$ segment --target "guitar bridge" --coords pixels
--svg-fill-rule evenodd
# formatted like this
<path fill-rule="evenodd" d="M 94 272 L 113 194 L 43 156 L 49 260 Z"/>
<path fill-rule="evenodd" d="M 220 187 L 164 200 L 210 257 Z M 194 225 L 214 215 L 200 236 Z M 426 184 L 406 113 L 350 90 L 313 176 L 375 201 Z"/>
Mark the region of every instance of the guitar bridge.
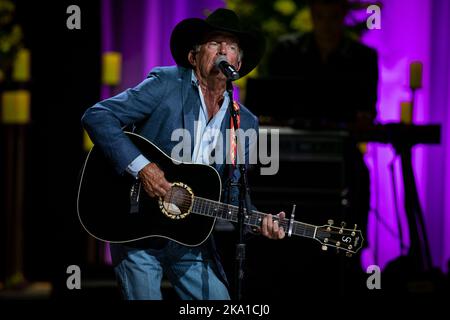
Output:
<path fill-rule="evenodd" d="M 133 214 L 138 213 L 139 211 L 139 200 L 141 188 L 141 183 L 139 180 L 135 180 L 137 181 L 131 186 L 130 193 L 130 213 Z"/>

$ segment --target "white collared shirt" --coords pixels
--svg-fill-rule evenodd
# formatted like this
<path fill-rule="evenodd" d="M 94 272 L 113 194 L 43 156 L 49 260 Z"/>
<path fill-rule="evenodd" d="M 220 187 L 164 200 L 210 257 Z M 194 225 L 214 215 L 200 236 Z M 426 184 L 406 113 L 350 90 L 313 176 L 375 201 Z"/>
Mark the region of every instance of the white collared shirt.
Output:
<path fill-rule="evenodd" d="M 224 99 L 219 110 L 212 118 L 208 120 L 208 112 L 202 91 L 193 71 L 192 72 L 192 82 L 198 89 L 201 103 L 201 107 L 199 111 L 199 116 L 195 126 L 194 133 L 195 134 L 194 141 L 194 149 L 192 157 L 192 163 L 210 164 L 210 158 L 212 150 L 217 146 L 218 140 L 222 138 L 220 131 L 222 123 L 226 113 L 229 101 L 229 98 L 226 92 L 224 92 Z M 216 148 L 215 157 L 223 157 L 223 148 Z M 222 145 L 222 140 L 218 142 Z"/>

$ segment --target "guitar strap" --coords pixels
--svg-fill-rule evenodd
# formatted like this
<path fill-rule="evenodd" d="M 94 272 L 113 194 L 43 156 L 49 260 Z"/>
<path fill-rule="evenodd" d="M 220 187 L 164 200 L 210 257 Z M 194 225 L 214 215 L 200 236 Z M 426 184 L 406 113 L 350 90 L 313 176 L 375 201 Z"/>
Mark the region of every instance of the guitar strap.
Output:
<path fill-rule="evenodd" d="M 229 153 L 229 158 L 232 162 L 226 166 L 228 173 L 228 179 L 226 183 L 227 189 L 228 191 L 227 196 L 227 202 L 231 204 L 231 193 L 233 181 L 233 173 L 236 166 L 237 150 L 236 130 L 234 126 L 233 116 L 231 114 L 230 119 L 230 133 L 229 140 L 230 138 L 229 145 L 230 146 Z M 236 113 L 237 117 L 237 130 L 240 126 L 240 119 L 239 104 L 235 101 L 233 101 L 233 108 Z"/>
<path fill-rule="evenodd" d="M 237 127 L 235 130 L 234 125 L 233 117 L 231 115 L 230 120 L 230 158 L 232 163 L 233 169 L 236 165 L 237 149 L 236 130 L 239 129 L 240 125 L 240 109 L 239 104 L 235 101 L 233 101 L 233 108 L 236 113 L 237 117 Z M 232 174 L 231 172 L 230 175 Z"/>

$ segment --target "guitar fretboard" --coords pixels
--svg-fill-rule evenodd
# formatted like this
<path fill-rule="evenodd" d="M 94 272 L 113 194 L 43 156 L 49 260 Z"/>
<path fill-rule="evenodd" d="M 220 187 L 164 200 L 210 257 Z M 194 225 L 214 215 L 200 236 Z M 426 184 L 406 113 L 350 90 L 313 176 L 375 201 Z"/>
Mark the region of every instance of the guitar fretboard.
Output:
<path fill-rule="evenodd" d="M 199 197 L 194 197 L 194 202 L 192 208 L 193 213 L 214 218 L 217 218 L 233 222 L 238 222 L 239 207 Z M 315 238 L 319 228 L 316 226 L 296 221 L 292 221 L 292 234 L 299 236 L 310 238 Z M 244 224 L 256 227 L 261 226 L 262 220 L 268 214 L 254 210 L 253 210 L 250 216 L 244 207 L 244 212 L 245 216 L 244 220 Z M 272 217 L 279 222 L 279 225 L 283 227 L 286 233 L 288 230 L 290 221 L 286 219 L 279 220 L 277 216 Z"/>

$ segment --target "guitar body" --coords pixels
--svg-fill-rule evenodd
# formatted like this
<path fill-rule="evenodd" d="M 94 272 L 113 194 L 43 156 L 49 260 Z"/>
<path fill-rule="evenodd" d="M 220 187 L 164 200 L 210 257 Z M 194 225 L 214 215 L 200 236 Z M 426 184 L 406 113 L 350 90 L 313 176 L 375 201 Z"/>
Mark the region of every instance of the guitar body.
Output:
<path fill-rule="evenodd" d="M 78 213 L 80 221 L 86 231 L 99 240 L 113 242 L 123 243 L 151 237 L 160 237 L 167 238 L 188 246 L 194 246 L 199 245 L 207 239 L 212 231 L 215 223 L 215 218 L 201 216 L 194 214 L 190 214 L 183 218 L 172 218 L 162 212 L 158 198 L 150 198 L 142 187 L 137 188 L 139 196 L 135 212 L 130 209 L 132 205 L 131 190 L 138 182 L 130 174 L 118 175 L 98 147 L 94 146 L 87 157 L 81 176 L 78 194 Z M 195 196 L 220 201 L 221 191 L 221 180 L 217 171 L 209 165 L 182 163 L 170 158 L 151 142 L 140 136 L 132 133 L 126 133 L 132 141 L 147 159 L 157 164 L 165 174 L 167 181 L 172 182 L 180 182 L 190 187 Z"/>
<path fill-rule="evenodd" d="M 166 238 L 187 246 L 197 246 L 207 240 L 213 230 L 217 218 L 233 222 L 238 222 L 239 207 L 220 202 L 222 185 L 218 172 L 210 165 L 182 163 L 172 159 L 151 142 L 136 134 L 125 132 L 132 141 L 145 157 L 159 166 L 165 174 L 165 178 L 172 183 L 172 187 L 163 198 L 151 198 L 144 190 L 139 179 L 135 179 L 129 174 L 119 175 L 98 147 L 94 146 L 88 155 L 83 168 L 79 184 L 77 208 L 80 222 L 87 232 L 99 240 L 118 243 L 125 243 L 153 237 Z M 322 249 L 332 247 L 346 253 L 349 257 L 362 247 L 363 237 L 360 230 L 344 228 L 342 223 L 340 228 L 332 225 L 317 226 L 293 220 L 294 214 L 288 219 L 279 219 L 273 216 L 286 231 L 288 238 L 292 235 L 315 239 L 322 244 Z M 253 210 L 250 215 L 245 215 L 244 224 L 258 228 L 267 214 Z"/>

